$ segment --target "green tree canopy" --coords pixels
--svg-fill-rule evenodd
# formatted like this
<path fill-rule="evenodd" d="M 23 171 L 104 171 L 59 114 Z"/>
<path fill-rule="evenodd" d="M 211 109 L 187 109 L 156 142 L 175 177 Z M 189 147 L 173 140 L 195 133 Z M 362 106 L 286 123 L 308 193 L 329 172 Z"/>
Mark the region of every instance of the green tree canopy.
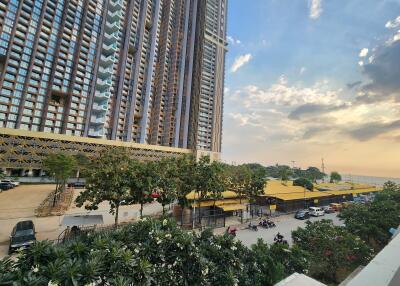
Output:
<path fill-rule="evenodd" d="M 384 185 L 384 190 L 380 193 L 378 193 L 373 201 L 367 204 L 353 204 L 341 211 L 339 217 L 344 220 L 346 228 L 352 233 L 360 237 L 377 250 L 379 250 L 385 246 L 389 241 L 391 237 L 390 228 L 397 228 L 400 224 L 400 190 L 397 189 L 397 185 L 391 182 L 389 182 Z"/>
<path fill-rule="evenodd" d="M 128 174 L 129 180 L 130 194 L 132 202 L 140 204 L 140 217 L 143 218 L 143 210 L 145 204 L 154 201 L 153 194 L 156 193 L 158 184 L 160 180 L 160 176 L 158 166 L 159 162 L 147 162 L 131 161 Z"/>
<path fill-rule="evenodd" d="M 335 226 L 331 220 L 323 220 L 314 222 L 306 221 L 306 228 L 299 228 L 292 232 L 293 241 L 301 250 L 309 252 L 311 256 L 310 275 L 315 278 L 323 281 L 327 283 L 339 283 L 359 265 L 364 265 L 372 258 L 373 250 L 362 240 L 357 236 L 350 233 L 343 227 Z"/>
<path fill-rule="evenodd" d="M 46 172 L 55 179 L 56 185 L 56 192 L 64 190 L 66 182 L 70 178 L 73 173 L 75 166 L 76 162 L 73 156 L 68 155 L 64 153 L 53 153 L 55 154 L 50 154 L 44 159 L 43 163 L 43 167 Z"/>
<path fill-rule="evenodd" d="M 114 149 L 103 154 L 92 161 L 87 173 L 86 180 L 86 189 L 79 194 L 76 200 L 77 207 L 84 205 L 87 210 L 94 210 L 98 209 L 99 204 L 105 201 L 108 201 L 110 205 L 110 213 L 115 215 L 115 224 L 118 225 L 119 208 L 122 203 L 127 204 L 133 203 L 129 187 L 129 178 L 128 173 L 130 165 L 130 161 L 128 153 L 122 149 Z"/>
<path fill-rule="evenodd" d="M 178 194 L 177 195 L 178 180 L 177 175 L 179 171 L 178 169 L 177 160 L 173 158 L 172 159 L 164 159 L 158 162 L 156 166 L 158 177 L 156 181 L 156 190 L 157 196 L 156 200 L 162 205 L 163 211 L 164 216 L 165 214 L 165 207 L 173 202 L 177 198 Z"/>
<path fill-rule="evenodd" d="M 316 182 L 318 180 L 322 180 L 325 176 L 326 175 L 317 168 L 315 167 L 309 167 L 304 171 L 305 177 L 312 181 L 312 182 Z"/>
<path fill-rule="evenodd" d="M 305 178 L 300 178 L 293 181 L 293 183 L 294 186 L 300 186 L 305 188 L 311 191 L 313 191 L 314 186 L 313 185 L 313 184 L 309 179 Z"/>
<path fill-rule="evenodd" d="M 338 172 L 334 171 L 332 173 L 331 171 L 330 178 L 330 182 L 332 183 L 336 183 L 341 181 L 342 179 L 341 175 Z"/>
<path fill-rule="evenodd" d="M 53 208 L 57 202 L 57 198 L 59 193 L 65 190 L 65 186 L 68 180 L 72 175 L 76 165 L 76 162 L 73 156 L 68 155 L 64 153 L 56 153 L 48 155 L 44 160 L 43 163 L 43 169 L 51 176 L 55 179 L 56 189 L 54 195 L 53 204 Z"/>

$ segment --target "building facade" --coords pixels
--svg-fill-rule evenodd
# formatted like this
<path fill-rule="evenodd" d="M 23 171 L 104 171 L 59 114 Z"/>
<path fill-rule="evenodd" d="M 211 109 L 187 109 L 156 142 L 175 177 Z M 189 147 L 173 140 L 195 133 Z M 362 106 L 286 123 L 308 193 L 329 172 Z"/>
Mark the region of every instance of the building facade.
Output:
<path fill-rule="evenodd" d="M 213 152 L 221 152 L 222 122 L 226 36 L 227 0 L 0 0 L 0 127 L 81 137 L 87 137 Z"/>

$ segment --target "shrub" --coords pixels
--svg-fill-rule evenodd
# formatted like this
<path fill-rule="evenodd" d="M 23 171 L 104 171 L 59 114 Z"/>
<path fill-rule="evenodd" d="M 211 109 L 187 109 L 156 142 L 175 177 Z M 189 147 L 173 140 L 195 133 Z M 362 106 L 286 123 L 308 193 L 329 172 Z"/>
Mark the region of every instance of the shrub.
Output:
<path fill-rule="evenodd" d="M 54 245 L 46 241 L 37 243 L 25 251 L 21 252 L 16 262 L 6 259 L 0 262 L 0 285 L 114 285 L 250 285 L 272 285 L 284 278 L 286 271 L 282 261 L 273 261 L 271 254 L 270 246 L 261 241 L 251 249 L 227 235 L 219 236 L 213 235 L 211 231 L 205 231 L 201 234 L 185 231 L 177 227 L 175 223 L 167 219 L 161 220 L 148 219 L 122 227 L 113 232 L 101 233 L 94 233 L 82 235 L 78 240 L 60 245 Z"/>

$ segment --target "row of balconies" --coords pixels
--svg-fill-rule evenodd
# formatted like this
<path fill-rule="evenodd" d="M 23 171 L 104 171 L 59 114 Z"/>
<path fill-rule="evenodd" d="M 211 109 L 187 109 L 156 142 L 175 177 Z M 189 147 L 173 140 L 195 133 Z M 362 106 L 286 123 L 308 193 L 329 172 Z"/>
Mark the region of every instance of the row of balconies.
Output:
<path fill-rule="evenodd" d="M 103 46 L 102 47 L 102 54 L 99 63 L 98 75 L 96 83 L 96 90 L 94 98 L 94 102 L 92 108 L 93 114 L 90 119 L 91 127 L 89 130 L 89 135 L 96 137 L 105 137 L 104 125 L 106 120 L 106 115 L 108 108 L 108 102 L 111 97 L 110 89 L 112 85 L 113 66 L 116 60 L 115 54 L 118 49 L 117 43 L 119 39 L 118 32 L 121 27 L 120 21 L 122 17 L 123 0 L 110 0 L 109 5 L 109 11 L 107 12 L 105 29 Z"/>

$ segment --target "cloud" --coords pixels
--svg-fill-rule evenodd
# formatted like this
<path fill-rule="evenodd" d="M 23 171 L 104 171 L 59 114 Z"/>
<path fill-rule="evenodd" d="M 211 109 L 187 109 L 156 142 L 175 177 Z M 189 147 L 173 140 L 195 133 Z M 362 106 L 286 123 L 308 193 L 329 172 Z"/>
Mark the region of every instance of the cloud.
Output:
<path fill-rule="evenodd" d="M 322 13 L 323 12 L 322 5 L 322 0 L 310 0 L 309 4 L 310 8 L 309 17 L 312 19 L 318 19 Z"/>
<path fill-rule="evenodd" d="M 355 139 L 361 141 L 367 141 L 380 135 L 388 133 L 388 132 L 400 129 L 400 120 L 390 122 L 386 123 L 378 122 L 372 122 L 364 124 L 348 131 L 348 134 Z"/>
<path fill-rule="evenodd" d="M 236 98 L 242 102 L 245 106 L 250 107 L 259 106 L 263 104 L 272 104 L 280 106 L 297 106 L 305 104 L 331 104 L 336 105 L 342 103 L 338 98 L 339 90 L 329 90 L 327 81 L 322 81 L 316 82 L 312 87 L 303 87 L 300 85 L 290 85 L 286 77 L 283 74 L 279 79 L 268 88 L 264 88 L 254 85 L 247 86 L 242 89 L 237 91 Z"/>
<path fill-rule="evenodd" d="M 366 57 L 367 56 L 369 51 L 368 48 L 364 48 L 360 51 L 359 56 L 360 57 Z"/>
<path fill-rule="evenodd" d="M 364 98 L 368 98 L 369 103 L 373 97 L 375 101 L 382 101 L 391 100 L 400 101 L 400 42 L 396 42 L 390 45 L 384 45 L 377 50 L 372 61 L 364 64 L 363 69 L 363 74 L 367 76 L 370 82 L 363 86 L 364 93 L 356 99 L 361 100 Z"/>
<path fill-rule="evenodd" d="M 234 62 L 230 70 L 233 73 L 237 72 L 241 67 L 247 63 L 252 59 L 252 56 L 249 52 L 248 54 L 242 55 L 239 56 L 235 58 Z"/>
<path fill-rule="evenodd" d="M 292 111 L 290 112 L 288 117 L 293 120 L 299 120 L 305 116 L 310 116 L 325 115 L 328 113 L 348 108 L 350 106 L 346 104 L 335 105 L 319 104 L 305 104 L 298 107 Z"/>
<path fill-rule="evenodd" d="M 231 36 L 227 36 L 227 39 L 228 43 L 232 44 L 233 45 L 237 45 L 241 44 L 241 41 L 239 39 L 235 39 L 235 38 Z"/>
<path fill-rule="evenodd" d="M 362 83 L 362 81 L 357 81 L 355 82 L 346 84 L 348 85 L 346 86 L 350 89 L 352 89 L 361 85 Z"/>
<path fill-rule="evenodd" d="M 398 16 L 395 20 L 391 21 L 388 21 L 385 26 L 386 28 L 391 29 L 395 28 L 400 27 L 400 16 Z"/>
<path fill-rule="evenodd" d="M 306 67 L 301 67 L 300 72 L 299 71 L 300 75 L 301 75 L 305 73 L 307 69 Z"/>

